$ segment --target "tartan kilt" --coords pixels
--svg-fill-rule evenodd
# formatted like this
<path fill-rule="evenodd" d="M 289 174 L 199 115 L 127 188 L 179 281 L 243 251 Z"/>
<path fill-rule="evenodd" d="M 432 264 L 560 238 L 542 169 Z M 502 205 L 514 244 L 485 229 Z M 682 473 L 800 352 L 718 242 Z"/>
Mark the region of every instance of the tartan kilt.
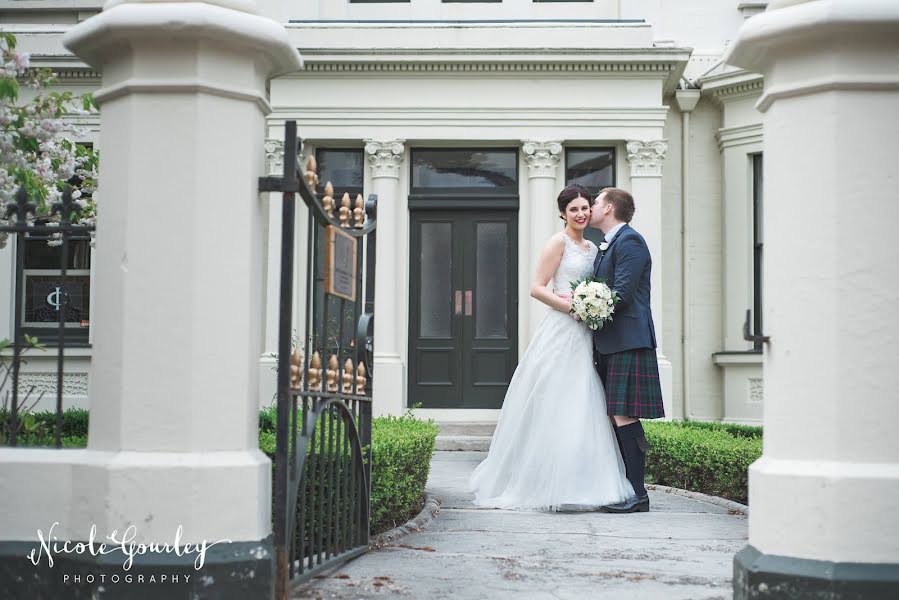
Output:
<path fill-rule="evenodd" d="M 653 419 L 665 417 L 658 370 L 657 352 L 649 347 L 611 354 L 598 356 L 598 369 L 605 387 L 608 415 Z"/>

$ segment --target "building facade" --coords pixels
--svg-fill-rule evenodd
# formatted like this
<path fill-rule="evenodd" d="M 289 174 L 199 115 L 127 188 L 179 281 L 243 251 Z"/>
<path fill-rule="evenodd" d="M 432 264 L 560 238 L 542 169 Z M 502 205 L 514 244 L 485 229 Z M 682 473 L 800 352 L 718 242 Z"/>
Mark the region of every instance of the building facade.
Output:
<path fill-rule="evenodd" d="M 437 419 L 495 420 L 508 380 L 546 309 L 528 296 L 536 258 L 546 239 L 561 228 L 554 199 L 565 184 L 578 181 L 597 191 L 608 184 L 631 189 L 638 205 L 633 225 L 645 235 L 653 255 L 653 304 L 667 413 L 675 418 L 760 423 L 764 396 L 761 346 L 743 335 L 761 333 L 763 234 L 761 226 L 763 145 L 761 115 L 754 107 L 764 89 L 761 76 L 722 64 L 722 56 L 744 19 L 764 10 L 767 2 L 626 0 L 565 1 L 507 0 L 493 2 L 318 0 L 295 4 L 258 0 L 259 12 L 284 24 L 305 62 L 304 69 L 270 82 L 267 159 L 277 169 L 284 121 L 294 118 L 305 141 L 303 153 L 316 156 L 322 181 L 331 181 L 337 194 L 376 193 L 379 198 L 374 372 L 376 411 L 395 414 L 417 404 Z M 68 28 L 103 8 L 98 0 L 0 1 L 0 27 L 16 34 L 35 65 L 51 66 L 60 76 L 59 87 L 76 92 L 96 90 L 100 77 L 63 49 L 59 39 Z M 15 294 L 23 294 L 25 305 L 38 307 L 43 300 L 14 287 L 19 252 L 28 276 L 46 276 L 52 256 L 10 243 L 0 253 L 0 339 L 11 336 L 15 319 L 39 331 L 42 312 L 16 314 Z M 265 353 L 260 357 L 260 404 L 267 405 L 275 393 L 272 353 L 276 352 L 279 199 L 267 196 Z M 90 303 L 72 329 L 82 345 L 68 352 L 65 393 L 70 405 L 86 405 L 90 356 Z M 25 383 L 55 391 L 55 354 L 29 360 Z M 148 185 L 164 186 L 165 156 L 147 167 Z M 91 297 L 89 248 L 78 262 L 85 298 Z M 102 146 L 98 120 L 87 119 L 88 142 Z"/>

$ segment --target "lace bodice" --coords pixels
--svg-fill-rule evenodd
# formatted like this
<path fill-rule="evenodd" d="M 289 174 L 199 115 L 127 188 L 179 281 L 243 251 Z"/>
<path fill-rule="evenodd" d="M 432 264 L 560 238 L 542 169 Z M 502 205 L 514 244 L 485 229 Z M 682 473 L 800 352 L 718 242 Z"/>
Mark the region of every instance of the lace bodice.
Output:
<path fill-rule="evenodd" d="M 553 291 L 567 293 L 571 293 L 571 283 L 592 273 L 593 264 L 599 249 L 591 242 L 587 241 L 589 250 L 577 245 L 566 233 L 562 231 L 561 235 L 565 243 L 565 247 L 561 261 L 552 279 Z"/>

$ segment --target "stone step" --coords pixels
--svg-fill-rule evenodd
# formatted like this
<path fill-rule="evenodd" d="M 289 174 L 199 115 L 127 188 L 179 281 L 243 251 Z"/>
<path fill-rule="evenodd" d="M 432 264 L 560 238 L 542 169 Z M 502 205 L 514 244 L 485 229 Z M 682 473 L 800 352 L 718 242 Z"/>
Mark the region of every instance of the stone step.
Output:
<path fill-rule="evenodd" d="M 477 436 L 459 435 L 445 436 L 441 435 L 436 438 L 435 449 L 439 451 L 481 451 L 485 452 L 489 450 L 490 444 L 492 438 L 488 436 Z"/>
<path fill-rule="evenodd" d="M 440 427 L 440 432 L 439 436 L 471 436 L 492 437 L 496 426 L 496 422 L 439 422 L 436 424 Z"/>

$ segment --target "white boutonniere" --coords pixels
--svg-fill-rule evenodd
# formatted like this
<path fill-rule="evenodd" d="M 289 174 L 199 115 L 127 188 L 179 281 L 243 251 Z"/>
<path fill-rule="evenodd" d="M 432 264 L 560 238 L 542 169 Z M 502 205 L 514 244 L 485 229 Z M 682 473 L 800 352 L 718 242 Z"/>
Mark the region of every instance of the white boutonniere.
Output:
<path fill-rule="evenodd" d="M 608 248 L 609 247 L 609 243 L 605 241 L 603 241 L 599 246 L 599 250 L 603 252 L 605 252 Z"/>

